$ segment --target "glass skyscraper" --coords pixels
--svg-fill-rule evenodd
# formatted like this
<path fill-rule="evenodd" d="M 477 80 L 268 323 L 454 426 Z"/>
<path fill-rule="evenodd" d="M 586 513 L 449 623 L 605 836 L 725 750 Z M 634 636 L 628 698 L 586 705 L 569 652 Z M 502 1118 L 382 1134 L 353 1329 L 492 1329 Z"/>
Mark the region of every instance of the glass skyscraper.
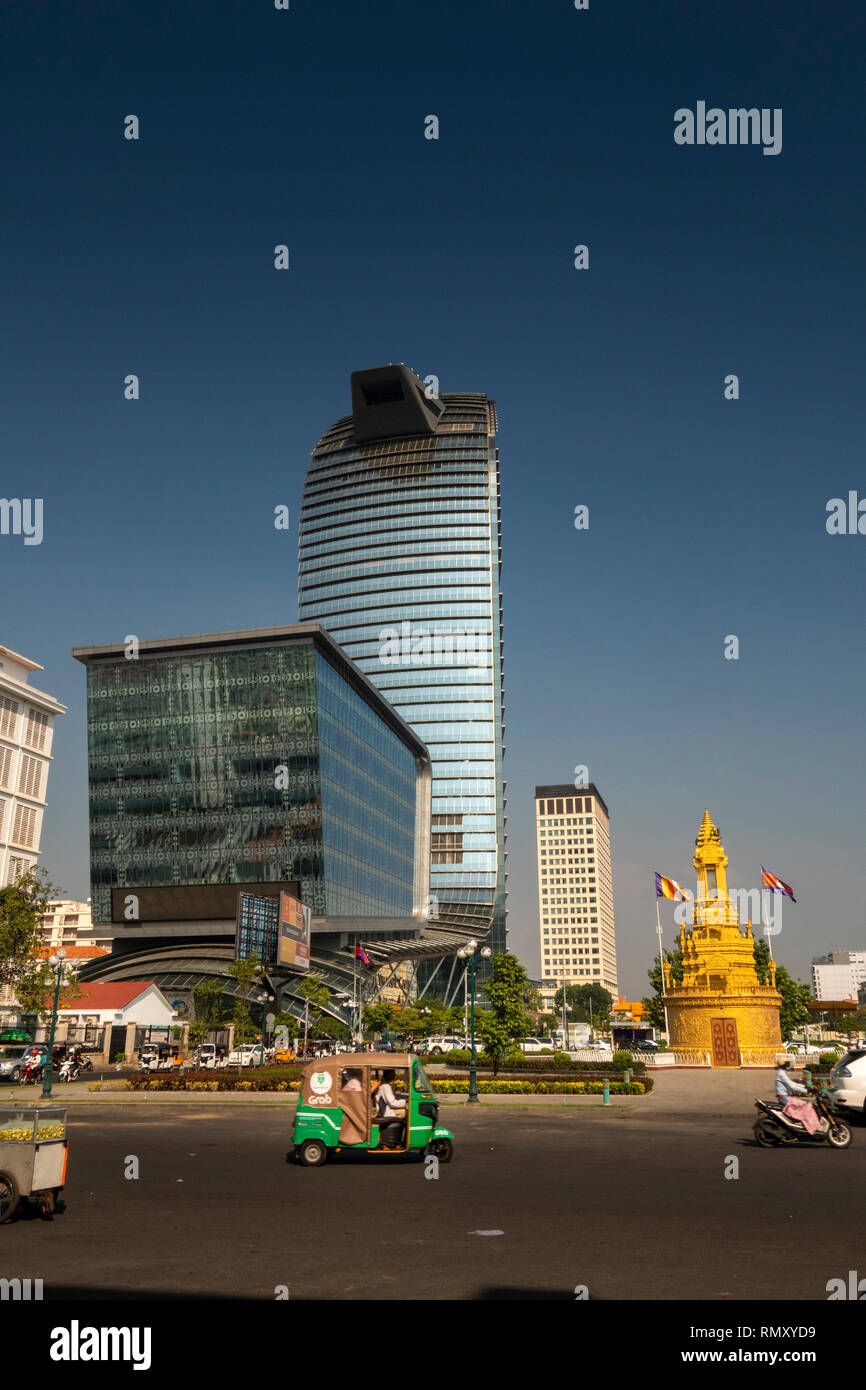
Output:
<path fill-rule="evenodd" d="M 432 760 L 433 785 L 429 932 L 442 928 L 486 936 L 494 951 L 505 950 L 505 891 L 500 490 L 496 408 L 483 392 L 436 394 L 432 378 L 423 384 L 404 364 L 352 373 L 352 414 L 337 421 L 315 446 L 305 482 L 299 528 L 299 622 L 319 621 L 426 744 Z"/>

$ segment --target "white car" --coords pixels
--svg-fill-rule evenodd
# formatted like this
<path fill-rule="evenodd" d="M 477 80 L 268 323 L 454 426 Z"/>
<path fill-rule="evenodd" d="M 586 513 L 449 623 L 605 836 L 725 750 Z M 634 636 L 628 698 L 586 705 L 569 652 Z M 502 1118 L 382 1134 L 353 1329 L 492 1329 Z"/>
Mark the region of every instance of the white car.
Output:
<path fill-rule="evenodd" d="M 426 1040 L 426 1055 L 439 1055 L 455 1049 L 464 1049 L 469 1047 L 469 1040 L 454 1035 L 440 1035 L 431 1037 Z"/>
<path fill-rule="evenodd" d="M 607 1039 L 598 1039 L 588 1042 L 585 1046 L 585 1050 L 598 1051 L 608 1053 L 612 1053 L 612 1045 Z"/>
<path fill-rule="evenodd" d="M 830 1095 L 831 1105 L 842 1110 L 857 1110 L 866 1116 L 866 1049 L 856 1048 L 844 1054 L 830 1073 Z"/>
<path fill-rule="evenodd" d="M 241 1047 L 230 1052 L 227 1060 L 229 1065 L 260 1065 L 262 1061 L 262 1044 L 246 1044 Z"/>
<path fill-rule="evenodd" d="M 536 1054 L 546 1050 L 554 1051 L 557 1050 L 557 1045 L 554 1040 L 549 1038 L 526 1037 L 521 1045 L 525 1054 Z"/>

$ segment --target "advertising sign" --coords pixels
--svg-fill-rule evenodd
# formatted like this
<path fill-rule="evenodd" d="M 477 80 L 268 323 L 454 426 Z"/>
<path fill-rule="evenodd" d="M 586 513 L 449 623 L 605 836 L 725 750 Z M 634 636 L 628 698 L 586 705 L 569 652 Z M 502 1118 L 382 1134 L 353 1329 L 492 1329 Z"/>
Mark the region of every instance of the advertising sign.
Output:
<path fill-rule="evenodd" d="M 281 893 L 280 898 L 279 933 L 277 964 L 304 971 L 309 969 L 310 961 L 311 908 L 305 905 L 298 899 L 286 893 Z"/>

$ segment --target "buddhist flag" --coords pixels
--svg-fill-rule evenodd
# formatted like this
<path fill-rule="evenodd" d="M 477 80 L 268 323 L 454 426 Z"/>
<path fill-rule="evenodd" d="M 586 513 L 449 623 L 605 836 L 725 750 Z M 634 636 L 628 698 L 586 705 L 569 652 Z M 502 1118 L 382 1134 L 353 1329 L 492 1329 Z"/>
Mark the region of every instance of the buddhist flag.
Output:
<path fill-rule="evenodd" d="M 690 896 L 687 890 L 675 880 L 661 875 L 655 872 L 655 881 L 656 897 L 677 900 L 686 900 Z"/>
<path fill-rule="evenodd" d="M 792 902 L 796 902 L 792 888 L 771 872 L 762 867 L 762 874 L 763 888 L 773 892 L 778 892 L 789 898 Z"/>

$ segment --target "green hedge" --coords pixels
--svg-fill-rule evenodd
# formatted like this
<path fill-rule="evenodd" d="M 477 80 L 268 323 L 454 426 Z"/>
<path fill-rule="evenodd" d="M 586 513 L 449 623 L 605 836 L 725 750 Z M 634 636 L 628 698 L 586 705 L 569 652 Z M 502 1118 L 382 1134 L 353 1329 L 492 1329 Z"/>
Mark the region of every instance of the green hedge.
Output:
<path fill-rule="evenodd" d="M 504 1059 L 499 1066 L 499 1072 L 520 1071 L 556 1071 L 586 1073 L 604 1075 L 630 1069 L 635 1076 L 646 1074 L 646 1064 L 642 1061 L 618 1061 L 613 1058 L 603 1061 L 576 1061 L 561 1053 L 551 1055 L 537 1054 L 524 1055 L 519 1053 Z M 468 1066 L 471 1056 L 468 1049 L 450 1051 L 443 1059 L 447 1066 L 462 1068 Z M 476 1064 L 479 1069 L 486 1070 L 492 1068 L 492 1062 L 486 1053 L 476 1053 Z"/>
<path fill-rule="evenodd" d="M 303 1068 L 293 1067 L 266 1069 L 253 1069 L 247 1066 L 241 1069 L 236 1068 L 191 1070 L 180 1073 L 138 1073 L 126 1079 L 126 1089 L 137 1091 L 185 1091 L 192 1090 L 212 1092 L 225 1091 L 240 1091 L 283 1092 L 299 1089 Z"/>
<path fill-rule="evenodd" d="M 603 1095 L 604 1086 L 600 1081 L 522 1080 L 493 1080 L 483 1079 L 478 1081 L 478 1092 L 484 1094 L 558 1094 Z M 610 1082 L 609 1095 L 642 1095 L 652 1088 L 652 1080 L 645 1082 Z M 449 1079 L 433 1080 L 435 1094 L 464 1094 L 469 1092 L 469 1079 Z"/>

